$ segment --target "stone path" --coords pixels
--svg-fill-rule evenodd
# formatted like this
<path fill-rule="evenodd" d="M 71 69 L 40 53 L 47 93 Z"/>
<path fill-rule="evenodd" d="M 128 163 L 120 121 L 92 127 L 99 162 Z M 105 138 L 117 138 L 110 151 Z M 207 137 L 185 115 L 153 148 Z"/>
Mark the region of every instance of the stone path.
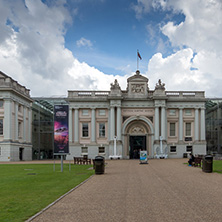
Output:
<path fill-rule="evenodd" d="M 34 219 L 32 221 L 50 222 L 61 221 L 79 221 L 83 222 L 92 221 L 100 222 L 109 221 L 132 222 L 136 221 L 140 222 L 155 221 L 159 222 L 164 221 L 193 221 L 197 222 L 214 221 L 222 221 L 222 174 L 210 173 L 205 173 L 199 168 L 190 167 L 183 164 L 188 159 L 164 159 L 160 160 L 155 159 L 149 160 L 149 164 L 140 165 L 138 160 L 117 160 L 107 161 L 104 175 L 95 175 L 82 185 L 66 196 Z"/>

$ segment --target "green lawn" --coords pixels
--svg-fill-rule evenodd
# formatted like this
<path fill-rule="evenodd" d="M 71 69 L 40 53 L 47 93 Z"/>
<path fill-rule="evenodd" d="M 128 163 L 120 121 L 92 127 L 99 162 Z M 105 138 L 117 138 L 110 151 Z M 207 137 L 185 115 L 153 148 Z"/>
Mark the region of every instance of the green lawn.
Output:
<path fill-rule="evenodd" d="M 15 164 L 6 165 L 2 164 L 0 167 L 0 221 L 11 221 L 15 222 L 20 221 L 24 221 L 32 216 L 64 194 L 94 174 L 94 170 L 87 170 L 92 166 L 82 165 L 71 165 L 71 169 L 69 172 L 69 164 L 63 164 L 63 172 L 61 172 L 60 164 L 55 164 L 55 172 L 53 169 L 53 164 Z"/>
<path fill-rule="evenodd" d="M 222 173 L 222 160 L 214 160 L 213 163 L 213 172 Z"/>
<path fill-rule="evenodd" d="M 213 172 L 220 173 L 222 173 L 222 160 L 213 160 Z M 184 164 L 188 165 L 188 164 L 186 161 Z"/>

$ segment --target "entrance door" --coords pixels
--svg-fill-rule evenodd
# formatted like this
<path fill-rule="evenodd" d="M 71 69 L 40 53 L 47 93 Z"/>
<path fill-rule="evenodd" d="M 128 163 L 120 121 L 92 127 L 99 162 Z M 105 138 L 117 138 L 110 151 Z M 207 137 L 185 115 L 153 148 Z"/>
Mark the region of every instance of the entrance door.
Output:
<path fill-rule="evenodd" d="M 130 136 L 130 159 L 139 159 L 140 157 L 139 151 L 142 150 L 146 150 L 146 136 Z"/>
<path fill-rule="evenodd" d="M 19 159 L 22 160 L 23 160 L 23 152 L 24 148 L 19 148 Z"/>

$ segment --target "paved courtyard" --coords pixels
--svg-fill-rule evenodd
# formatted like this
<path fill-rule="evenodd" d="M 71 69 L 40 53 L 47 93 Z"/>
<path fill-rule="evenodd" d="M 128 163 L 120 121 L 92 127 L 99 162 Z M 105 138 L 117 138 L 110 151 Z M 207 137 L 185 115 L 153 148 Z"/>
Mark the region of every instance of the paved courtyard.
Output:
<path fill-rule="evenodd" d="M 149 161 L 149 164 L 140 165 L 138 160 L 111 160 L 106 162 L 105 174 L 101 175 L 95 175 L 82 185 L 60 200 L 34 219 L 31 221 L 45 221 L 64 221 L 68 222 L 75 221 L 98 221 L 132 222 L 136 221 L 140 222 L 155 221 L 202 221 L 222 221 L 222 174 L 210 173 L 205 173 L 199 168 L 190 167 L 183 164 L 188 159 L 154 159 Z"/>

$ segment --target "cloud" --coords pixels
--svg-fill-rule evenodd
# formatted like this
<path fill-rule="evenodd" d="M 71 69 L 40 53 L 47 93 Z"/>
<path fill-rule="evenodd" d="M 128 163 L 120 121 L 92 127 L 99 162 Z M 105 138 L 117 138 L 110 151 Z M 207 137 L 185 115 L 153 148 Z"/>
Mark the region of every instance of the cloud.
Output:
<path fill-rule="evenodd" d="M 67 28 L 72 24 L 73 20 L 68 10 L 65 6 L 65 1 L 53 1 L 48 5 L 44 4 L 41 0 L 26 0 L 8 1 L 4 0 L 0 2 L 0 27 L 3 34 L 0 35 L 0 64 L 1 70 L 31 90 L 31 96 L 67 95 L 67 89 L 104 89 L 109 90 L 111 81 L 112 83 L 115 77 L 111 75 L 109 76 L 104 74 L 95 68 L 90 66 L 85 63 L 81 63 L 73 56 L 72 52 L 65 47 L 65 42 L 64 38 Z M 90 46 L 92 45 L 89 40 L 82 38 L 79 42 L 80 45 Z"/>
<path fill-rule="evenodd" d="M 192 49 L 188 48 L 179 51 L 165 58 L 163 58 L 161 53 L 157 53 L 150 59 L 148 67 L 148 75 L 152 77 L 150 84 L 154 86 L 158 79 L 162 79 L 162 80 L 166 85 L 166 89 L 170 91 L 175 90 L 181 90 L 185 91 L 194 90 L 203 91 L 203 86 L 207 83 L 203 79 L 203 74 L 196 70 L 192 70 L 191 68 L 194 64 L 190 60 L 195 59 L 194 54 Z"/>
<path fill-rule="evenodd" d="M 93 45 L 90 40 L 86 39 L 82 37 L 82 38 L 76 41 L 76 45 L 79 47 L 86 47 L 91 48 Z"/>
<path fill-rule="evenodd" d="M 161 53 L 155 54 L 149 62 L 148 67 L 149 72 L 146 74 L 158 79 L 158 75 L 167 83 L 166 86 L 170 91 L 171 89 L 178 90 L 205 90 L 207 96 L 220 96 L 221 98 L 222 91 L 221 87 L 217 87 L 222 80 L 222 46 L 221 42 L 222 36 L 222 2 L 219 0 L 208 0 L 204 1 L 200 0 L 189 0 L 185 1 L 181 0 L 170 0 L 166 1 L 160 0 L 152 0 L 147 2 L 144 0 L 138 0 L 138 5 L 142 10 L 143 14 L 148 12 L 148 8 L 147 4 L 151 5 L 154 9 L 158 8 L 167 12 L 177 14 L 182 14 L 185 16 L 185 20 L 178 24 L 168 18 L 168 21 L 164 24 L 160 24 L 160 30 L 169 40 L 174 49 L 174 53 L 165 58 L 163 58 Z M 160 41 L 160 50 L 163 44 Z M 214 90 L 216 86 L 218 90 Z"/>

